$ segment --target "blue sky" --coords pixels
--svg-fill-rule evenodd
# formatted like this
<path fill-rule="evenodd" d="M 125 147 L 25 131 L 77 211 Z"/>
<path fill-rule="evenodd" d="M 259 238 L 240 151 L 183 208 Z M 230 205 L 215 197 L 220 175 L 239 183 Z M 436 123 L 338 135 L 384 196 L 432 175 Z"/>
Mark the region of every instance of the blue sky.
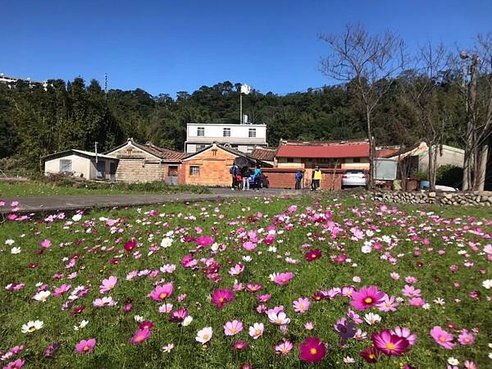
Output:
<path fill-rule="evenodd" d="M 368 31 L 375 33 L 388 29 L 401 35 L 411 51 L 421 44 L 442 42 L 454 50 L 471 45 L 476 34 L 492 31 L 492 0 L 242 0 L 2 0 L 1 4 L 0 41 L 3 49 L 0 58 L 0 73 L 10 76 L 43 80 L 54 78 L 70 80 L 79 75 L 88 81 L 93 78 L 103 83 L 105 72 L 109 74 L 109 88 L 130 89 L 141 88 L 152 94 L 167 93 L 174 97 L 177 91 L 193 92 L 201 86 L 226 81 L 246 83 L 264 93 L 269 92 L 283 94 L 321 86 L 330 82 L 319 70 L 319 61 L 327 52 L 327 47 L 319 38 L 319 34 L 341 33 L 347 23 L 363 25 Z"/>

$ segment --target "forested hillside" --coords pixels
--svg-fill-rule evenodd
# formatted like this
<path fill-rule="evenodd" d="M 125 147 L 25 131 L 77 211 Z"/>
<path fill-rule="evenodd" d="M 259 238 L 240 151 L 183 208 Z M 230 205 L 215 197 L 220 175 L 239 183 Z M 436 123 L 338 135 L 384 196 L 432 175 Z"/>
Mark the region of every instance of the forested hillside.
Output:
<path fill-rule="evenodd" d="M 186 135 L 186 122 L 239 123 L 239 83 L 223 82 L 210 87 L 206 85 L 191 93 L 179 92 L 175 99 L 165 94 L 154 96 L 140 89 L 130 91 L 110 90 L 106 94 L 97 81 L 93 80 L 88 84 L 80 77 L 72 81 L 50 80 L 47 86 L 28 84 L 20 80 L 15 87 L 0 84 L 0 158 L 10 158 L 3 165 L 38 169 L 41 156 L 54 152 L 70 148 L 93 150 L 96 140 L 100 151 L 107 150 L 131 137 L 140 142 L 150 141 L 157 145 L 182 150 Z M 331 140 L 358 138 L 366 137 L 365 125 L 362 110 L 348 85 L 310 89 L 281 96 L 270 92 L 266 93 L 255 91 L 243 97 L 243 110 L 251 122 L 267 124 L 269 145 L 276 146 L 280 139 Z M 408 70 L 396 80 L 375 114 L 374 131 L 378 145 L 395 144 L 410 145 L 425 137 L 425 127 L 419 125 L 415 107 L 404 92 L 410 84 L 429 83 Z M 440 117 L 446 129 L 442 129 L 443 143 L 462 146 L 461 134 L 465 128 L 465 92 L 460 83 L 460 76 L 450 74 L 433 83 L 437 86 L 430 102 L 439 107 Z"/>

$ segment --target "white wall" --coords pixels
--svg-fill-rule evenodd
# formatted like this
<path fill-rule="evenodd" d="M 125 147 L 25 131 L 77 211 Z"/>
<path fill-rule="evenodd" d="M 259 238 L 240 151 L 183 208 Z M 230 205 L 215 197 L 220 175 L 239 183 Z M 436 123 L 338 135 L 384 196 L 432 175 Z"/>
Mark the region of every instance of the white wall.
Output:
<path fill-rule="evenodd" d="M 91 159 L 82 157 L 75 155 L 69 155 L 58 158 L 45 161 L 45 175 L 49 173 L 55 174 L 60 172 L 60 160 L 72 160 L 72 170 L 75 176 L 80 176 L 81 173 L 85 179 L 91 179 Z"/>
<path fill-rule="evenodd" d="M 230 128 L 231 132 L 230 138 L 249 138 L 249 129 L 256 129 L 256 139 L 263 139 L 266 144 L 266 125 L 262 124 L 204 124 L 188 123 L 187 126 L 187 140 L 193 139 L 195 137 L 205 137 L 209 138 L 218 137 L 227 139 L 228 137 L 223 137 L 223 128 Z M 198 127 L 203 127 L 205 132 L 204 131 L 204 136 L 198 136 L 197 131 Z"/>

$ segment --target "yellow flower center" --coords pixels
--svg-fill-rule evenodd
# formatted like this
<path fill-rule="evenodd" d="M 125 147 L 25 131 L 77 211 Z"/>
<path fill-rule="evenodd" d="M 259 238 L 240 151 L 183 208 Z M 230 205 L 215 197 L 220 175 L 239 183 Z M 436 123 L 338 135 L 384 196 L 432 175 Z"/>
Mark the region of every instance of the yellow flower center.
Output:
<path fill-rule="evenodd" d="M 205 334 L 204 333 L 203 338 L 204 340 L 208 340 L 209 339 L 209 335 Z"/>
<path fill-rule="evenodd" d="M 261 334 L 261 330 L 257 329 L 255 331 L 255 335 L 260 335 Z"/>
<path fill-rule="evenodd" d="M 370 297 L 366 297 L 364 300 L 365 303 L 367 304 L 371 304 L 373 301 L 374 300 Z"/>
<path fill-rule="evenodd" d="M 447 340 L 445 336 L 440 336 L 439 339 L 439 341 L 444 342 L 448 341 Z"/>
<path fill-rule="evenodd" d="M 237 334 L 237 329 L 234 327 L 231 328 L 231 333 L 235 334 L 236 332 Z"/>
<path fill-rule="evenodd" d="M 89 350 L 90 349 L 88 345 L 86 345 L 83 347 L 83 351 L 85 352 Z"/>
<path fill-rule="evenodd" d="M 222 302 L 220 303 L 224 302 L 225 299 L 222 297 L 220 297 L 219 300 L 219 302 Z"/>
<path fill-rule="evenodd" d="M 167 294 L 163 292 L 158 296 L 162 299 L 163 299 L 167 297 Z"/>
<path fill-rule="evenodd" d="M 395 349 L 395 345 L 393 343 L 389 342 L 386 344 L 386 348 L 389 350 L 393 350 Z"/>
<path fill-rule="evenodd" d="M 311 352 L 309 353 L 313 355 L 317 354 L 317 349 L 315 348 L 311 348 L 309 352 Z"/>
<path fill-rule="evenodd" d="M 369 356 L 367 356 L 371 359 L 374 359 L 375 357 L 375 355 L 373 354 L 369 354 Z"/>

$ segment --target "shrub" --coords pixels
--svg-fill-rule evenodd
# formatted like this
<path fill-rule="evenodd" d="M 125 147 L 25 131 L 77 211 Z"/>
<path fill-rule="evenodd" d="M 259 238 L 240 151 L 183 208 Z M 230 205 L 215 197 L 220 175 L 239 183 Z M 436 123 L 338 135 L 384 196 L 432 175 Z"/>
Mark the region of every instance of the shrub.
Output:
<path fill-rule="evenodd" d="M 436 175 L 436 182 L 437 184 L 449 186 L 461 189 L 462 185 L 463 173 L 463 168 L 451 165 L 444 165 L 437 168 Z"/>

